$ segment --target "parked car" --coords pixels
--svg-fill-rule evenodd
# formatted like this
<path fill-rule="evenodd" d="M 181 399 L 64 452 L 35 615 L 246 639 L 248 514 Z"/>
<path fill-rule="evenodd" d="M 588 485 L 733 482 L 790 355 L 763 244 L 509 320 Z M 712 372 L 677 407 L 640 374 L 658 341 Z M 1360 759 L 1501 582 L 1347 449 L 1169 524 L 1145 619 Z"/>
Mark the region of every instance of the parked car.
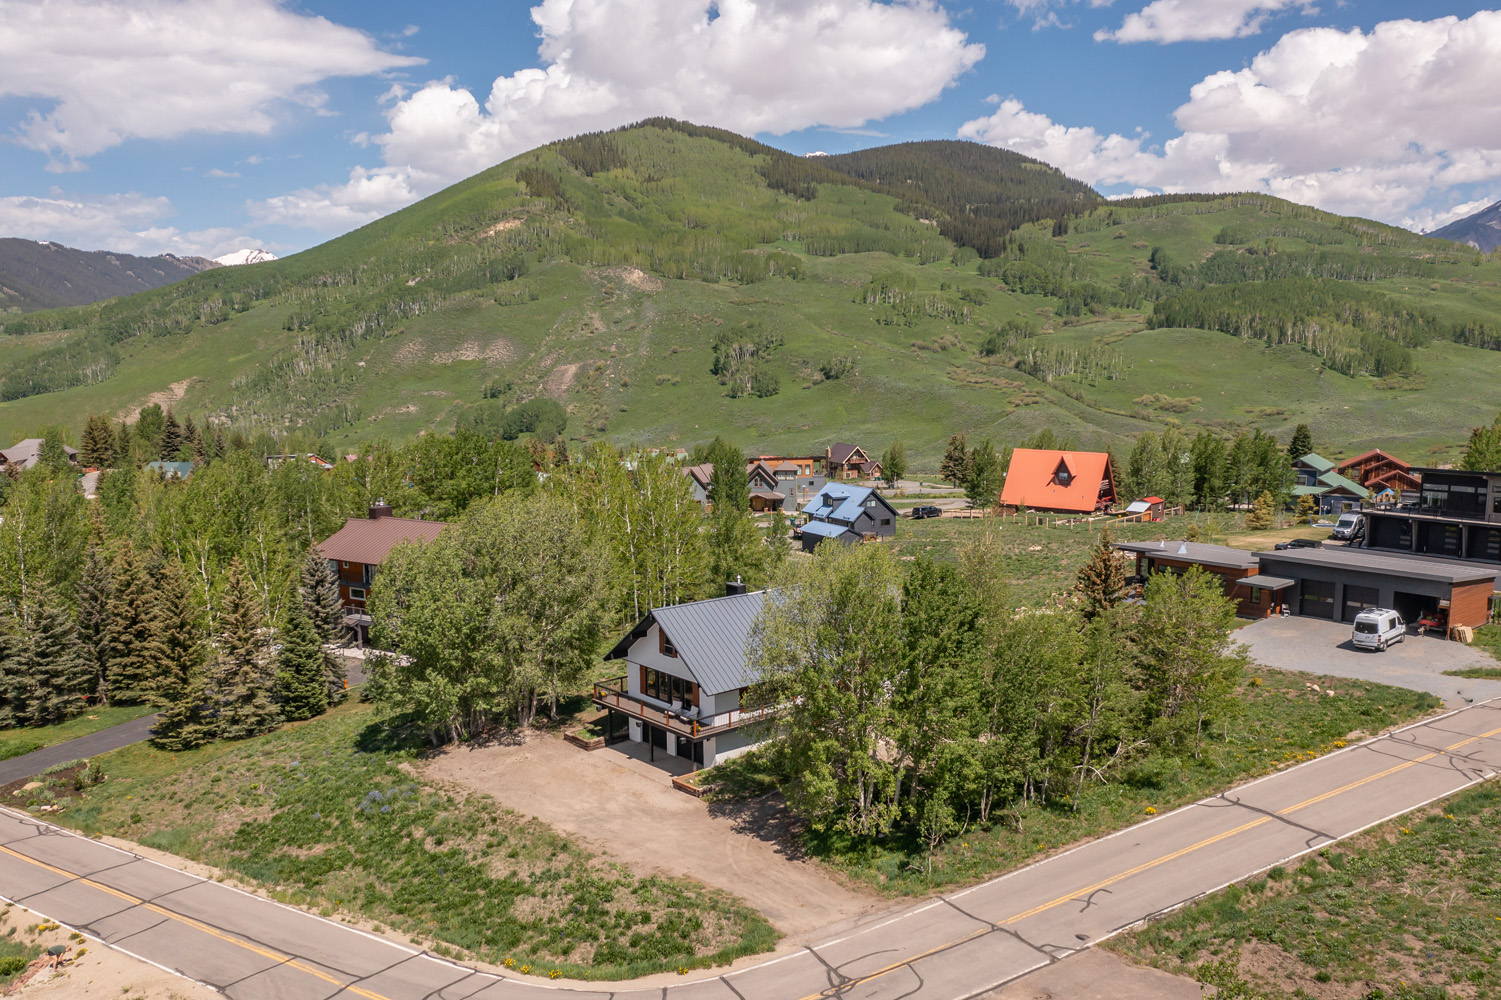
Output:
<path fill-rule="evenodd" d="M 939 507 L 931 505 L 913 507 L 910 516 L 914 519 L 919 519 L 941 517 L 942 512 Z"/>
<path fill-rule="evenodd" d="M 1357 648 L 1384 651 L 1390 643 L 1404 641 L 1406 633 L 1406 623 L 1395 610 L 1371 608 L 1359 613 L 1354 620 L 1352 634 L 1352 644 Z"/>
<path fill-rule="evenodd" d="M 1298 548 L 1315 548 L 1320 547 L 1320 543 L 1316 540 L 1299 538 L 1286 541 L 1275 543 L 1274 550 L 1286 550 Z"/>
<path fill-rule="evenodd" d="M 1349 540 L 1354 538 L 1361 521 L 1360 515 L 1353 513 L 1342 513 L 1339 518 L 1332 532 L 1332 538 L 1340 540 Z"/>

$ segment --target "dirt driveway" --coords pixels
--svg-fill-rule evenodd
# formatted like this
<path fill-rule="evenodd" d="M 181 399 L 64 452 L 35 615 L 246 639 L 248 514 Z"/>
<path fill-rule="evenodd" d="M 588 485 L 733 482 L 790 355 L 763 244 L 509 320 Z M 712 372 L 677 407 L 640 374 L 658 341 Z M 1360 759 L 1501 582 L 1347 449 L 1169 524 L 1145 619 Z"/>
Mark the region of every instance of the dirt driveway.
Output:
<path fill-rule="evenodd" d="M 461 784 L 491 796 L 506 807 L 541 820 L 582 841 L 639 874 L 662 873 L 692 877 L 744 899 L 788 937 L 784 945 L 801 943 L 809 934 L 894 905 L 892 901 L 838 882 L 812 863 L 789 855 L 786 811 L 768 798 L 737 807 L 713 807 L 672 788 L 667 774 L 612 748 L 587 753 L 554 735 L 533 734 L 521 746 L 452 747 L 422 766 L 427 777 Z"/>
<path fill-rule="evenodd" d="M 1431 636 L 1412 636 L 1380 653 L 1357 650 L 1351 642 L 1351 625 L 1295 616 L 1260 620 L 1239 630 L 1234 637 L 1248 646 L 1253 660 L 1270 667 L 1376 682 L 1427 692 L 1443 699 L 1447 708 L 1459 708 L 1468 703 L 1501 696 L 1501 681 L 1446 676 L 1443 672 L 1471 667 L 1498 667 L 1499 663 L 1483 650 Z"/>

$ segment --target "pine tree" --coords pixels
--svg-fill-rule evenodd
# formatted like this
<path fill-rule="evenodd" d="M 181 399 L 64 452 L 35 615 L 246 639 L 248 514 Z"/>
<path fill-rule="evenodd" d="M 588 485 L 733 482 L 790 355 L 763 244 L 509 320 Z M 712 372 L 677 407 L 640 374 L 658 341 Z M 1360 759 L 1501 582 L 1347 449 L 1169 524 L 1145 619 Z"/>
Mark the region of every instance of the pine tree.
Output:
<path fill-rule="evenodd" d="M 1263 491 L 1254 502 L 1252 511 L 1248 514 L 1246 522 L 1247 527 L 1253 530 L 1266 530 L 1275 527 L 1275 501 L 1270 491 Z"/>
<path fill-rule="evenodd" d="M 319 636 L 303 605 L 295 602 L 290 606 L 287 623 L 279 635 L 281 647 L 277 656 L 276 691 L 282 716 L 289 721 L 301 721 L 321 714 L 328 708 L 328 692 L 326 686 L 326 653 Z"/>
<path fill-rule="evenodd" d="M 955 486 L 962 486 L 967 483 L 970 463 L 969 453 L 966 446 L 966 436 L 961 433 L 951 436 L 940 465 L 940 478 Z"/>
<path fill-rule="evenodd" d="M 183 442 L 183 430 L 172 409 L 168 408 L 164 417 L 158 456 L 162 461 L 177 461 L 179 452 Z"/>
<path fill-rule="evenodd" d="M 344 615 L 337 577 L 331 563 L 315 548 L 309 548 L 299 577 L 299 592 L 305 612 L 323 643 L 337 643 L 345 637 Z"/>
<path fill-rule="evenodd" d="M 1083 616 L 1087 622 L 1119 603 L 1120 595 L 1125 586 L 1125 572 L 1118 554 L 1114 549 L 1109 528 L 1104 528 L 1101 533 L 1089 561 L 1079 571 L 1076 584 L 1076 591 L 1081 600 Z"/>
<path fill-rule="evenodd" d="M 145 653 L 148 664 L 148 679 L 144 686 L 149 701 L 156 705 L 166 707 L 177 703 L 193 676 L 201 673 L 205 652 L 201 615 L 192 586 L 181 566 L 168 559 L 156 570 L 157 589 L 149 611 L 149 634 Z"/>
<path fill-rule="evenodd" d="M 115 437 L 107 416 L 99 414 L 89 416 L 86 420 L 80 447 L 79 460 L 82 466 L 103 469 L 110 467 L 113 463 L 115 452 Z"/>
<path fill-rule="evenodd" d="M 571 462 L 566 439 L 560 434 L 554 441 L 552 445 L 552 463 L 554 467 L 566 468 Z"/>
<path fill-rule="evenodd" d="M 1296 427 L 1286 453 L 1293 459 L 1298 459 L 1313 452 L 1313 442 L 1310 427 L 1305 423 L 1300 423 Z"/>
<path fill-rule="evenodd" d="M 211 443 L 208 447 L 209 457 L 210 461 L 224 458 L 228 451 L 226 440 L 222 430 L 217 428 L 213 431 Z"/>
<path fill-rule="evenodd" d="M 184 420 L 183 431 L 183 446 L 185 451 L 179 453 L 188 455 L 186 460 L 201 464 L 206 460 L 205 445 L 202 433 L 190 415 Z"/>
<path fill-rule="evenodd" d="M 227 739 L 242 739 L 266 733 L 278 723 L 278 711 L 271 697 L 274 684 L 274 666 L 268 653 L 263 633 L 265 624 L 264 612 L 251 582 L 237 558 L 230 565 L 225 581 L 225 594 L 222 598 L 215 654 L 209 677 L 210 691 L 217 710 L 215 736 Z"/>
<path fill-rule="evenodd" d="M 130 426 L 121 420 L 115 427 L 115 439 L 113 452 L 114 458 L 114 463 L 118 468 L 131 461 L 132 454 L 132 443 L 133 437 Z"/>
<path fill-rule="evenodd" d="M 100 544 L 96 540 L 89 548 L 79 582 L 77 593 L 78 623 L 80 640 L 92 671 L 91 694 L 102 703 L 106 700 L 107 684 L 109 605 L 112 589 L 112 572 L 110 563 Z"/>
<path fill-rule="evenodd" d="M 44 585 L 31 588 L 8 623 L 0 624 L 0 630 L 8 633 L 0 671 L 5 697 L 0 712 L 9 715 L 13 725 L 54 725 L 84 710 L 91 679 L 91 669 L 69 609 L 53 589 Z"/>
<path fill-rule="evenodd" d="M 152 577 L 139 554 L 127 538 L 117 553 L 112 570 L 112 587 L 106 604 L 107 618 L 103 635 L 105 669 L 99 695 L 102 702 L 123 703 L 143 701 L 151 674 L 148 646 L 151 639 L 151 619 L 153 594 Z"/>

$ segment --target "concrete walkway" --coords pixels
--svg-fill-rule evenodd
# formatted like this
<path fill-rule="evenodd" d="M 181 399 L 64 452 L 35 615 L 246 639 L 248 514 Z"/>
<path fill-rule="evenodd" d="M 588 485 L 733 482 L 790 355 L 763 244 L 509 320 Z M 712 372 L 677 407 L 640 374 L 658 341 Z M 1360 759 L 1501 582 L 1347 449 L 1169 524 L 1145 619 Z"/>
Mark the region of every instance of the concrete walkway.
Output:
<path fill-rule="evenodd" d="M 158 716 L 154 714 L 15 757 L 0 762 L 0 785 L 36 775 L 56 765 L 86 758 L 122 748 L 148 738 Z"/>
<path fill-rule="evenodd" d="M 218 989 L 235 1000 L 817 1000 L 959 1000 L 981 996 L 1234 881 L 1294 859 L 1493 777 L 1501 770 L 1501 703 L 1488 703 L 1440 716 L 1232 789 L 988 882 L 873 918 L 773 958 L 741 962 L 728 971 L 659 976 L 626 984 L 553 982 L 496 969 L 474 969 L 154 862 L 9 810 L 0 810 L 0 895 L 103 942 Z"/>

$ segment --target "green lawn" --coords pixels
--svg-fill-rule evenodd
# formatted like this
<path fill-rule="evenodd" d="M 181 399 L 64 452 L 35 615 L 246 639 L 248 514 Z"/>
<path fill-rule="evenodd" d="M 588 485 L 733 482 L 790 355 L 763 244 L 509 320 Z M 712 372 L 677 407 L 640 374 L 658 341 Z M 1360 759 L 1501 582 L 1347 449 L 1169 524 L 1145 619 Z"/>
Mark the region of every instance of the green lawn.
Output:
<path fill-rule="evenodd" d="M 535 974 L 602 979 L 627 978 L 686 967 L 719 965 L 772 947 L 778 935 L 761 916 L 725 894 L 685 879 L 635 877 L 536 821 L 511 812 L 480 796 L 456 796 L 447 789 L 415 779 L 400 766 L 421 752 L 421 746 L 379 723 L 371 706 L 356 702 L 337 708 L 324 717 L 242 743 L 220 743 L 177 755 L 139 744 L 96 759 L 109 779 L 71 798 L 69 776 L 60 775 L 46 792 L 65 808 L 49 817 L 87 834 L 109 833 L 213 865 L 270 889 L 275 898 L 328 915 L 351 914 L 385 925 L 438 954 L 527 968 Z"/>
<path fill-rule="evenodd" d="M 1501 995 L 1501 913 L 1495 873 L 1501 862 L 1501 788 L 1494 780 L 1416 815 L 1393 821 L 1350 841 L 1324 849 L 1291 871 L 1281 869 L 1225 890 L 1109 943 L 1108 947 L 1136 961 L 1195 975 L 1234 996 L 1270 1000 L 1347 997 L 1369 1000 L 1440 1000 Z"/>
<path fill-rule="evenodd" d="M 0 759 L 8 759 L 118 725 L 152 713 L 156 710 L 148 706 L 112 706 L 93 709 L 57 725 L 40 727 L 11 729 L 0 731 Z"/>
<path fill-rule="evenodd" d="M 1200 759 L 1152 754 L 1129 767 L 1114 784 L 1087 787 L 1076 811 L 1066 804 L 1012 808 L 990 825 L 973 825 L 938 848 L 928 874 L 926 849 L 914 838 L 856 839 L 842 834 L 806 832 L 803 843 L 810 854 L 856 880 L 897 895 L 922 895 L 944 887 L 973 882 L 1027 864 L 1068 845 L 1118 830 L 1148 815 L 1184 805 L 1248 779 L 1345 746 L 1348 740 L 1420 717 L 1441 705 L 1433 696 L 1394 687 L 1316 675 L 1259 668 L 1249 673 L 1241 689 L 1243 712 L 1215 730 Z M 752 797 L 775 789 L 778 777 L 768 771 L 764 755 L 753 752 L 704 772 L 704 784 L 718 783 L 717 794 L 726 798 Z M 1337 693 L 1331 696 L 1311 690 L 1309 683 Z"/>

